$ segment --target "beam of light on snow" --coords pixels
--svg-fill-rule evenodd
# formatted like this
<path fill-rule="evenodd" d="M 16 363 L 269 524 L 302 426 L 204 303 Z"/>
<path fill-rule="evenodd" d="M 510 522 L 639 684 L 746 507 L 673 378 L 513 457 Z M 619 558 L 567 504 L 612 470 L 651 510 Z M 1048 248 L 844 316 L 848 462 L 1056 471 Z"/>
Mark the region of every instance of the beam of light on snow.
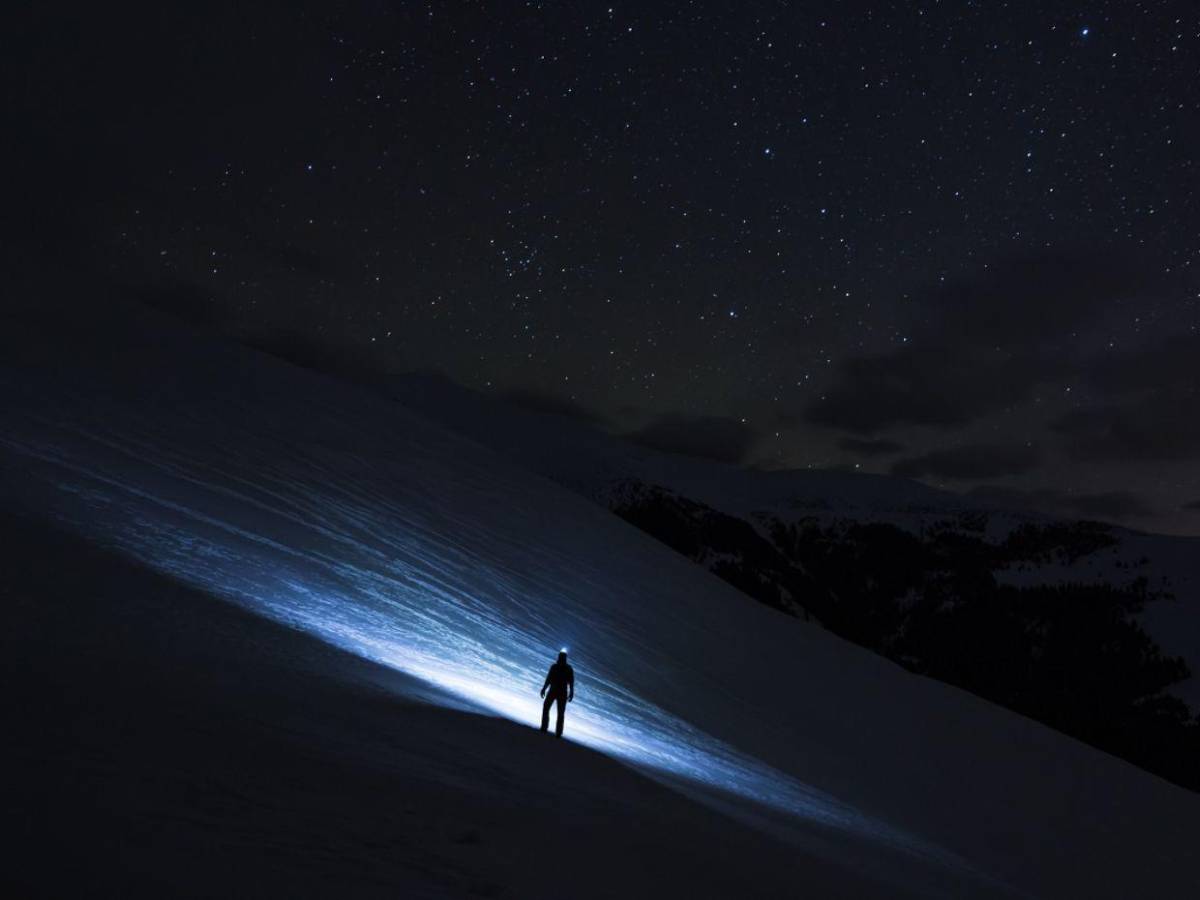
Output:
<path fill-rule="evenodd" d="M 505 570 L 502 555 L 481 560 L 461 538 L 467 523 L 414 514 L 412 508 L 366 488 L 369 463 L 358 481 L 351 459 L 315 448 L 293 449 L 286 465 L 269 455 L 239 459 L 158 433 L 152 423 L 127 424 L 119 431 L 42 420 L 23 437 L 0 434 L 0 445 L 21 455 L 53 485 L 57 515 L 79 531 L 116 547 L 150 566 L 366 658 L 413 675 L 496 714 L 531 725 L 540 719 L 539 687 L 565 636 L 573 646 L 588 645 L 577 635 L 556 634 L 543 617 L 545 598 L 527 597 L 523 573 Z M 628 689 L 598 640 L 596 650 L 579 652 L 577 700 L 568 710 L 568 737 L 622 760 L 957 868 L 954 858 L 738 751 Z M 546 566 L 570 564 L 547 559 Z"/>

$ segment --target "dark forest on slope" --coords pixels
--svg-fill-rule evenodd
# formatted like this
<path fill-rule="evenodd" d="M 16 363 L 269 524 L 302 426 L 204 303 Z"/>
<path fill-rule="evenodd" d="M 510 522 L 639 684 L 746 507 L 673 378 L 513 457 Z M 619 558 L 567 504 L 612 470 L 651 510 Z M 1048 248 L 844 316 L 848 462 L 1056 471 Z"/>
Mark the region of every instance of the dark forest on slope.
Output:
<path fill-rule="evenodd" d="M 1147 604 L 1171 599 L 1167 592 L 1151 590 L 1144 576 L 1124 585 L 1077 583 L 1020 587 L 1000 582 L 996 573 L 1023 566 L 1072 561 L 1117 543 L 1106 525 L 1088 522 L 1022 525 L 1000 543 L 985 540 L 985 517 L 942 522 L 915 534 L 888 523 L 841 522 L 823 525 L 813 518 L 789 524 L 767 516 L 760 517 L 761 528 L 656 486 L 628 483 L 618 491 L 612 508 L 618 515 L 711 571 L 747 595 L 786 614 L 818 620 L 833 633 L 894 660 L 911 671 L 952 684 L 1043 723 L 1192 790 L 1200 790 L 1200 719 L 1166 689 L 1191 675 L 1184 659 L 1165 655 L 1134 618 Z"/>

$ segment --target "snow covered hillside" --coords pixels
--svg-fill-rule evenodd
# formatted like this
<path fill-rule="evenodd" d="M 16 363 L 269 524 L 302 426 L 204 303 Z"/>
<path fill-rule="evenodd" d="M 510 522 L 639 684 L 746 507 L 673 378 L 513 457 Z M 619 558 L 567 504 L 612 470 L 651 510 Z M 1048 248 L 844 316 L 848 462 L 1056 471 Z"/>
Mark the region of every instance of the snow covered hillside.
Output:
<path fill-rule="evenodd" d="M 10 897 L 133 896 L 389 897 L 395 898 L 615 896 L 779 896 L 778 884 L 800 883 L 824 897 L 854 897 L 880 893 L 880 883 L 739 825 L 684 798 L 604 756 L 508 721 L 461 711 L 462 700 L 227 604 L 34 520 L 0 516 L 0 537 L 11 556 L 0 591 L 7 625 L 0 633 L 0 669 L 15 719 L 6 730 L 6 863 L 0 882 Z"/>
<path fill-rule="evenodd" d="M 588 807 L 588 865 L 611 870 L 589 887 L 590 872 L 578 870 L 575 894 L 602 896 L 618 881 L 634 896 L 657 893 L 623 848 L 660 832 L 626 830 L 640 802 L 655 807 L 669 858 L 683 858 L 675 827 L 708 848 L 726 828 L 733 846 L 764 857 L 753 886 L 817 884 L 819 893 L 896 895 L 1189 896 L 1200 888 L 1193 834 L 1200 798 L 964 692 L 915 676 L 812 625 L 763 608 L 592 502 L 380 395 L 300 370 L 237 346 L 198 337 L 149 316 L 67 321 L 48 312 L 9 316 L 0 339 L 0 453 L 6 506 L 46 520 L 99 552 L 103 583 L 68 596 L 62 571 L 79 552 L 46 551 L 56 570 L 43 586 L 29 569 L 9 598 L 14 623 L 6 653 L 27 697 L 26 763 L 60 747 L 53 803 L 86 806 L 97 830 L 112 816 L 133 838 L 103 851 L 36 812 L 45 791 L 23 790 L 14 801 L 30 847 L 47 839 L 97 877 L 117 883 L 139 868 L 137 839 L 173 860 L 145 868 L 151 881 L 182 877 L 260 846 L 285 857 L 315 842 L 327 856 L 313 892 L 343 884 L 347 855 L 385 861 L 363 894 L 419 882 L 421 890 L 531 897 L 530 881 L 495 858 L 490 869 L 470 856 L 471 836 L 438 857 L 430 830 L 396 824 L 407 850 L 393 855 L 359 830 L 387 813 L 365 794 L 395 794 L 400 817 L 411 791 L 414 807 L 487 810 L 499 829 L 519 828 L 530 842 L 562 846 L 558 804 Z M 569 645 L 580 684 L 566 734 L 587 748 L 537 745 L 537 736 L 467 711 L 533 724 L 544 670 L 558 646 Z M 233 746 L 205 779 L 205 762 L 186 753 L 191 727 L 218 756 L 225 716 L 240 739 L 259 740 L 283 761 L 261 822 L 254 803 L 228 802 L 247 748 Z M 125 696 L 175 683 L 184 682 L 206 714 L 166 712 L 172 744 L 166 756 L 125 755 L 144 730 L 146 707 L 87 695 L 94 683 Z M 283 772 L 318 751 L 340 777 L 364 784 L 362 802 L 309 793 L 324 766 L 303 768 L 292 793 Z M 705 858 L 705 870 L 730 883 L 755 862 L 739 852 Z M 125 791 L 132 767 L 145 763 L 150 780 L 186 775 L 184 789 Z M 235 623 L 221 599 L 339 649 L 341 653 L 244 619 Z M 111 706 L 138 720 L 92 727 L 87 710 Z M 559 783 L 545 773 L 560 748 L 572 777 Z M 25 537 L 21 558 L 35 558 L 44 542 Z M 201 853 L 194 844 L 197 819 L 210 828 Z M 190 824 L 161 832 L 152 824 L 165 818 Z M 152 587 L 150 578 L 168 578 L 178 591 Z M 527 782 L 541 798 L 521 808 Z M 602 757 L 621 760 L 658 786 Z"/>

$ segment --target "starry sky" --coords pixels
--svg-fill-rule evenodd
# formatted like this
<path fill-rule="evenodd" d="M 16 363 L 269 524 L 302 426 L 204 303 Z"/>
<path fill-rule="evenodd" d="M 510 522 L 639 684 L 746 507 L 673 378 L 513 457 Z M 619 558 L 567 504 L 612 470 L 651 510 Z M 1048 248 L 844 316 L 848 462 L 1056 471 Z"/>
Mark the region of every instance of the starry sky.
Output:
<path fill-rule="evenodd" d="M 964 2 L 312 3 L 110 6 L 30 5 L 6 64 L 14 102 L 5 251 L 29 285 L 67 278 L 87 304 L 122 294 L 291 357 L 391 374 L 426 369 L 527 405 L 563 410 L 653 446 L 766 468 L 828 467 L 890 473 L 1031 508 L 1171 532 L 1200 533 L 1200 168 L 1200 8 L 1193 2 Z"/>

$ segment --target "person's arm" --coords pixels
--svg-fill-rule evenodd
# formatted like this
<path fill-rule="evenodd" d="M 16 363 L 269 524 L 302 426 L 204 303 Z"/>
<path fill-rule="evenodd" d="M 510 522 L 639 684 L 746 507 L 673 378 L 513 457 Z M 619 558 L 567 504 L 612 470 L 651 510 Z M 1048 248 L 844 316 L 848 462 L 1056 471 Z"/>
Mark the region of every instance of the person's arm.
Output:
<path fill-rule="evenodd" d="M 573 669 L 569 669 L 568 674 L 568 688 L 569 690 L 567 700 L 569 702 L 573 701 L 574 693 L 574 678 Z"/>
<path fill-rule="evenodd" d="M 552 668 L 548 673 L 542 688 L 541 687 L 540 696 L 544 698 L 551 681 L 553 670 Z"/>

